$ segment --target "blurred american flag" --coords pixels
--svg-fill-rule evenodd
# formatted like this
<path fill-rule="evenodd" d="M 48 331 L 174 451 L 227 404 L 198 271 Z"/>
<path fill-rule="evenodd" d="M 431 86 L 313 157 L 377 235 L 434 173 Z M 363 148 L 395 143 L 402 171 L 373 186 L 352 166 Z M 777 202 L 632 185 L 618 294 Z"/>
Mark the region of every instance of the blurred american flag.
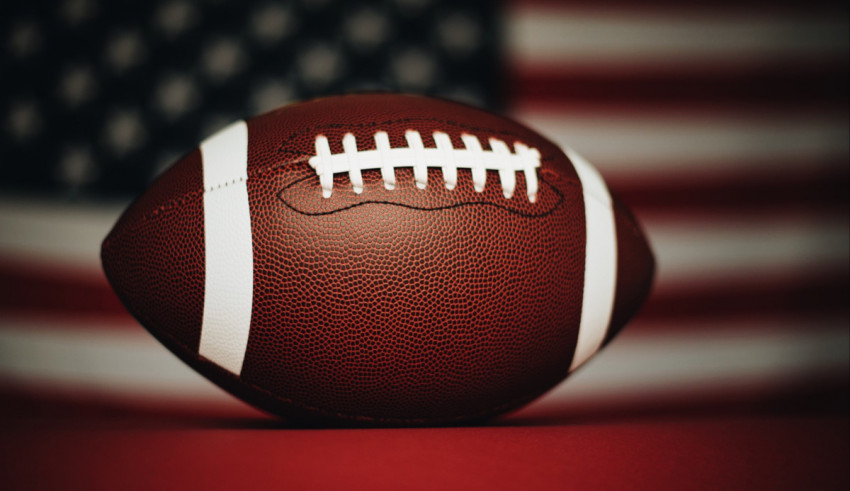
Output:
<path fill-rule="evenodd" d="M 847 8 L 830 3 L 747 0 L 733 3 L 646 1 L 513 0 L 509 3 L 413 0 L 372 3 L 320 1 L 294 3 L 158 1 L 132 4 L 69 0 L 3 6 L 2 21 L 2 170 L 0 202 L 0 397 L 5 407 L 28 408 L 32 401 L 99 407 L 147 405 L 249 411 L 178 361 L 131 319 L 112 294 L 99 268 L 99 244 L 125 205 L 166 166 L 224 123 L 303 98 L 342 91 L 380 89 L 413 91 L 457 99 L 506 112 L 558 142 L 570 145 L 593 162 L 645 226 L 659 263 L 657 286 L 646 308 L 611 346 L 567 382 L 525 411 L 589 404 L 602 407 L 705 402 L 720 399 L 807 401 L 846 408 L 850 344 L 848 322 L 848 55 Z"/>

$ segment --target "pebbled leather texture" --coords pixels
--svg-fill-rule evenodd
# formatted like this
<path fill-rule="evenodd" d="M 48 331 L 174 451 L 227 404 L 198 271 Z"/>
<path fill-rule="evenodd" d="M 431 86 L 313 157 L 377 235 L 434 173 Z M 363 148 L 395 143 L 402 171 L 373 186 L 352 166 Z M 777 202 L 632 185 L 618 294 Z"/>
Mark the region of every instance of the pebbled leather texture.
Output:
<path fill-rule="evenodd" d="M 248 345 L 240 376 L 229 374 L 197 354 L 204 294 L 203 191 L 198 151 L 181 160 L 125 213 L 103 245 L 102 256 L 107 277 L 129 310 L 160 340 L 185 361 L 234 394 L 273 413 L 300 419 L 375 424 L 439 424 L 481 419 L 526 403 L 566 377 L 576 342 L 582 299 L 585 229 L 581 184 L 567 157 L 556 146 L 533 131 L 504 118 L 466 106 L 414 96 L 371 94 L 320 99 L 291 106 L 249 120 L 248 188 L 254 260 L 254 296 Z M 385 190 L 379 170 L 363 171 L 364 192 L 356 196 L 346 175 L 336 175 L 333 196 L 324 200 L 315 172 L 308 164 L 318 133 L 328 137 L 333 152 L 340 152 L 343 134 L 353 132 L 361 149 L 369 149 L 376 131 L 387 131 L 392 146 L 405 146 L 404 131 L 419 130 L 426 147 L 435 145 L 430 136 L 434 131 L 448 132 L 455 147 L 462 147 L 461 133 L 470 133 L 485 143 L 489 137 L 522 142 L 542 152 L 538 201 L 529 204 L 522 175 L 518 174 L 516 194 L 508 201 L 502 194 L 497 173 L 489 170 L 484 193 L 474 192 L 470 171 L 458 170 L 458 188 L 446 191 L 439 170 L 430 169 L 427 189 L 415 188 L 412 169 L 396 170 L 397 189 Z M 616 205 L 620 273 L 611 332 L 618 331 L 647 296 L 654 268 L 652 256 L 634 219 Z"/>
<path fill-rule="evenodd" d="M 194 150 L 161 175 L 158 180 L 125 211 L 103 243 L 101 254 L 104 270 L 114 290 L 131 313 L 148 329 L 166 329 L 175 342 L 197 353 L 203 312 L 204 272 L 203 184 L 200 151 Z"/>

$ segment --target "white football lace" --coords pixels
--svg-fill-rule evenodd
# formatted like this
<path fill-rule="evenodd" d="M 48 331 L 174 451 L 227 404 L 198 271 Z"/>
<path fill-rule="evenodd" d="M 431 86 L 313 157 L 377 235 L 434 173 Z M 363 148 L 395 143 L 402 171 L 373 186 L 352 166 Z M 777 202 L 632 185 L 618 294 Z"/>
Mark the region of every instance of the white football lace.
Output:
<path fill-rule="evenodd" d="M 332 155 L 328 140 L 324 135 L 317 136 L 315 144 L 317 154 L 309 159 L 309 163 L 319 176 L 323 197 L 328 198 L 332 195 L 334 174 L 347 173 L 356 194 L 363 192 L 363 181 L 361 171 L 380 169 L 385 188 L 391 190 L 396 187 L 395 168 L 412 167 L 416 186 L 420 189 L 427 187 L 428 167 L 437 167 L 441 169 L 446 189 L 453 190 L 457 184 L 457 169 L 471 169 L 474 191 L 483 192 L 488 170 L 497 170 L 505 198 L 509 199 L 513 196 L 516 185 L 515 172 L 524 172 L 528 198 L 531 203 L 536 201 L 538 186 L 536 170 L 541 164 L 539 151 L 520 142 L 514 142 L 514 154 L 503 140 L 489 138 L 490 150 L 484 150 L 478 138 L 469 134 L 460 135 L 466 148 L 455 149 L 448 134 L 441 132 L 432 133 L 437 148 L 425 148 L 419 132 L 410 129 L 404 133 L 408 146 L 391 148 L 388 135 L 384 130 L 374 133 L 375 149 L 358 151 L 355 136 L 349 132 L 342 138 L 343 152 Z"/>

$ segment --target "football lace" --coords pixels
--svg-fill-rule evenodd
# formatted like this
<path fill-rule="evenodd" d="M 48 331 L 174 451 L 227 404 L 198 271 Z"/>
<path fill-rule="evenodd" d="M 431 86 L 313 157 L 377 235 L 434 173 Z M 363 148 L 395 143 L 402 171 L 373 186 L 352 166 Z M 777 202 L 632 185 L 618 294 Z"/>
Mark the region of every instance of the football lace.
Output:
<path fill-rule="evenodd" d="M 528 199 L 532 203 L 536 201 L 538 190 L 538 180 L 536 171 L 541 165 L 540 151 L 521 142 L 514 142 L 512 153 L 505 141 L 495 138 L 488 138 L 490 150 L 485 150 L 477 137 L 466 133 L 460 135 L 465 148 L 454 148 L 449 135 L 439 131 L 432 133 L 436 148 L 425 147 L 418 131 L 406 130 L 405 137 L 408 147 L 391 147 L 388 134 L 382 130 L 374 134 L 375 150 L 358 150 L 355 136 L 351 133 L 345 134 L 342 139 L 343 153 L 332 154 L 327 136 L 317 135 L 315 143 L 316 155 L 309 158 L 309 163 L 319 176 L 323 197 L 328 199 L 333 193 L 333 175 L 347 172 L 355 193 L 362 194 L 364 186 L 361 171 L 380 169 L 385 188 L 391 190 L 396 188 L 395 169 L 413 167 L 415 185 L 421 190 L 427 186 L 429 168 L 439 168 L 442 173 L 445 187 L 452 191 L 457 185 L 457 169 L 470 169 L 472 176 L 473 186 L 476 192 L 483 192 L 487 177 L 487 171 L 497 171 L 504 197 L 510 200 L 516 189 L 516 173 L 521 171 L 524 175 Z"/>

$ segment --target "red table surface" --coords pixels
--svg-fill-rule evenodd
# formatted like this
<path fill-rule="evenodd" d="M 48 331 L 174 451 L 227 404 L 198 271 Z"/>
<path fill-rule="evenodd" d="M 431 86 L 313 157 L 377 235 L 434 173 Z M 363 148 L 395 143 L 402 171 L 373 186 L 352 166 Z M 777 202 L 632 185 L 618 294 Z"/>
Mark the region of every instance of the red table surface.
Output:
<path fill-rule="evenodd" d="M 850 489 L 850 430 L 845 406 L 837 400 L 847 393 L 831 393 L 825 406 L 822 396 L 812 408 L 797 396 L 793 401 L 666 403 L 633 407 L 621 403 L 602 407 L 549 407 L 510 415 L 484 426 L 407 429 L 296 429 L 249 409 L 150 408 L 29 400 L 18 395 L 1 397 L 4 416 L 0 429 L 0 489 L 556 489 Z"/>

